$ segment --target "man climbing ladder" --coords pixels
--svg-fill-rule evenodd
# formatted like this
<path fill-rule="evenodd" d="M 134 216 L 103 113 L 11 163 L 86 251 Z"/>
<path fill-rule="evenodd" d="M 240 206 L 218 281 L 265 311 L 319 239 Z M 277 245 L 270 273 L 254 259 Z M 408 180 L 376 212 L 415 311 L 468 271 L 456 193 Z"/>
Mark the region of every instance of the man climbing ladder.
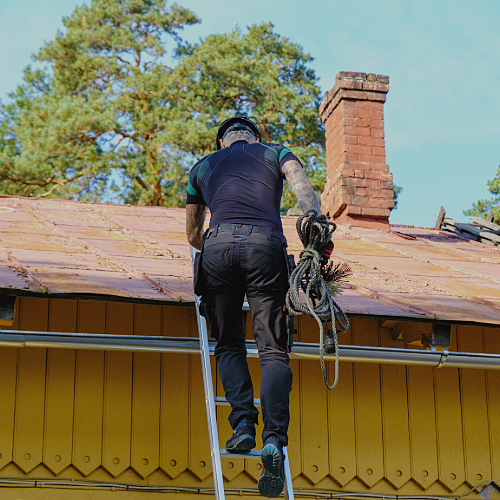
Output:
<path fill-rule="evenodd" d="M 289 403 L 292 375 L 289 365 L 284 307 L 288 285 L 286 261 L 286 240 L 282 231 L 280 207 L 284 178 L 288 182 L 303 211 L 313 209 L 320 213 L 319 201 L 298 159 L 289 149 L 277 144 L 261 143 L 258 127 L 246 117 L 235 117 L 223 122 L 218 130 L 216 143 L 218 151 L 201 159 L 190 172 L 186 208 L 186 233 L 190 244 L 203 252 L 195 280 L 195 292 L 203 297 L 203 309 L 211 335 L 217 342 L 215 353 L 226 398 L 231 406 L 229 421 L 234 432 L 225 445 L 228 451 L 239 453 L 255 448 L 255 426 L 258 422 L 258 411 L 254 405 L 252 384 L 246 360 L 245 333 L 241 312 L 245 294 L 249 304 L 262 373 L 261 398 L 264 427 L 262 452 L 263 472 L 258 484 L 261 495 L 272 498 L 279 496 L 283 489 L 283 447 L 288 445 Z M 203 234 L 207 206 L 211 212 L 210 228 Z M 332 245 L 325 251 L 330 257 Z"/>

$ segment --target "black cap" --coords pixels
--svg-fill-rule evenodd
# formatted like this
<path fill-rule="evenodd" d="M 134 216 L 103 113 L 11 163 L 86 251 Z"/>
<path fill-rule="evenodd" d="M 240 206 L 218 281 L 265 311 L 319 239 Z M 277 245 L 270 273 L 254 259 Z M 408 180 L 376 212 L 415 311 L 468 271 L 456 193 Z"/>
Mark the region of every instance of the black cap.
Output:
<path fill-rule="evenodd" d="M 255 123 L 246 116 L 235 116 L 224 121 L 219 127 L 217 135 L 216 144 L 217 150 L 221 149 L 220 141 L 223 137 L 228 129 L 235 124 L 239 123 L 243 125 L 251 131 L 260 141 L 261 137 L 260 133 Z"/>

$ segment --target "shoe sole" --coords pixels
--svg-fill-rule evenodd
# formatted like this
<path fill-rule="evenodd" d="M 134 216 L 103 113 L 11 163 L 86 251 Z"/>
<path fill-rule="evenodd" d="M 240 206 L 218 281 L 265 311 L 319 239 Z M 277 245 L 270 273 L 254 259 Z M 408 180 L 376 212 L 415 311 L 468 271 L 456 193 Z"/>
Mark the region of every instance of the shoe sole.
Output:
<path fill-rule="evenodd" d="M 276 498 L 282 493 L 284 486 L 284 481 L 280 474 L 280 453 L 276 446 L 272 444 L 267 444 L 263 449 L 261 453 L 261 458 L 263 466 L 263 473 L 258 482 L 258 488 L 261 495 L 270 498 Z"/>
<path fill-rule="evenodd" d="M 233 446 L 229 448 L 226 445 L 226 450 L 229 452 L 242 452 L 249 451 L 256 447 L 256 443 L 255 439 L 251 436 L 243 436 L 240 440 L 235 442 Z"/>

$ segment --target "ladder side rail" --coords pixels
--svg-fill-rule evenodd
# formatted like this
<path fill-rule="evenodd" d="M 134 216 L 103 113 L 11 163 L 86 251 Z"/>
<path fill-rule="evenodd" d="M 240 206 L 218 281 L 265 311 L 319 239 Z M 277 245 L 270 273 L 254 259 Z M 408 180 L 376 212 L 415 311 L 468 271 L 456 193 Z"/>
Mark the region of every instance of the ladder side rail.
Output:
<path fill-rule="evenodd" d="M 221 461 L 215 403 L 211 370 L 210 352 L 206 320 L 200 313 L 200 297 L 195 295 L 195 300 L 201 359 L 204 385 L 205 400 L 210 444 L 212 468 L 214 481 L 215 495 L 217 500 L 225 500 L 224 486 L 223 482 Z M 196 255 L 198 251 L 191 245 L 191 257 L 193 264 Z"/>
<path fill-rule="evenodd" d="M 211 453 L 211 457 L 215 491 L 217 500 L 225 500 L 220 453 L 219 448 L 219 441 L 213 387 L 207 329 L 205 318 L 199 313 L 199 296 L 196 299 L 196 309 L 201 352 L 201 357 L 204 385 L 205 398 Z"/>
<path fill-rule="evenodd" d="M 285 478 L 284 491 L 284 496 L 289 500 L 294 500 L 293 486 L 289 461 L 289 456 L 287 451 L 287 447 L 283 447 L 284 471 Z"/>

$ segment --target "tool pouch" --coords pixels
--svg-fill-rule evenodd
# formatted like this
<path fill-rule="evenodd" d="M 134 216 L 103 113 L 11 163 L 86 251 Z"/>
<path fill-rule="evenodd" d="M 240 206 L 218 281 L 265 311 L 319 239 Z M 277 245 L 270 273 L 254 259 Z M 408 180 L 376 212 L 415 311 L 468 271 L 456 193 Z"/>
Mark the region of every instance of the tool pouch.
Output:
<path fill-rule="evenodd" d="M 288 313 L 288 310 L 286 316 L 287 340 L 287 344 L 288 352 L 291 352 L 293 345 L 294 341 L 294 337 L 297 332 L 295 325 L 295 316 Z M 285 246 L 283 246 L 284 253 L 286 262 L 288 275 L 289 280 L 291 276 L 296 267 L 294 255 L 286 252 Z"/>
<path fill-rule="evenodd" d="M 202 258 L 202 251 L 196 253 L 193 265 L 193 277 L 194 293 L 198 296 L 202 296 L 205 290 L 205 286 L 202 268 L 201 266 Z"/>
<path fill-rule="evenodd" d="M 290 278 L 292 274 L 296 267 L 295 259 L 293 254 L 288 254 L 285 252 L 287 266 L 288 274 L 288 278 Z"/>

